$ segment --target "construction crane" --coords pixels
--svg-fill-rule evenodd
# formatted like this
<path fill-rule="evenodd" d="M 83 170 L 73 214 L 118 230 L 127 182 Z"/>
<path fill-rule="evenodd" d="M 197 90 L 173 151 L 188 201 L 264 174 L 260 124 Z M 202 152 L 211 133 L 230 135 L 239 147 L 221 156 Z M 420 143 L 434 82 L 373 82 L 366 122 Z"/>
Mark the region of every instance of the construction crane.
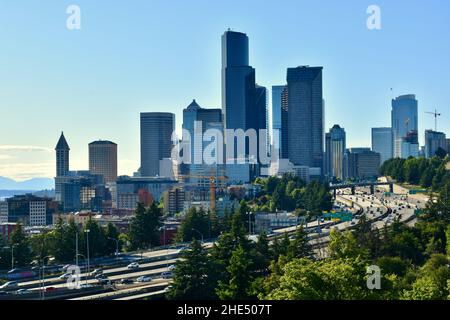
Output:
<path fill-rule="evenodd" d="M 435 108 L 435 111 L 433 112 L 424 112 L 428 114 L 434 115 L 435 119 L 435 130 L 437 133 L 437 121 L 438 117 L 442 115 L 440 112 L 439 114 Z"/>
<path fill-rule="evenodd" d="M 220 176 L 216 176 L 212 174 L 208 176 L 204 175 L 181 175 L 178 177 L 182 178 L 183 182 L 184 182 L 186 178 L 191 179 L 196 179 L 209 180 L 210 198 L 210 208 L 211 210 L 215 210 L 216 206 L 216 182 L 217 180 L 222 181 L 226 181 L 230 179 L 224 175 Z"/>

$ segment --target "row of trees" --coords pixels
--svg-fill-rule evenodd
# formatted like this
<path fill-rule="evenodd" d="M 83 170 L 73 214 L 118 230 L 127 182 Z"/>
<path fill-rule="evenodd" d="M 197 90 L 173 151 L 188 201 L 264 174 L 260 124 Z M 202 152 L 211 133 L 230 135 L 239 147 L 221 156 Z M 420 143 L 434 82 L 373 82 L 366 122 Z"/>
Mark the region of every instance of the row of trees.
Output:
<path fill-rule="evenodd" d="M 52 231 L 28 237 L 19 223 L 11 235 L 8 243 L 0 244 L 0 269 L 7 269 L 11 267 L 13 255 L 14 259 L 14 265 L 17 267 L 28 267 L 32 261 L 39 261 L 44 257 L 50 256 L 54 258 L 54 261 L 60 263 L 74 261 L 76 254 L 76 243 L 78 237 L 78 253 L 86 257 L 87 255 L 87 242 L 89 237 L 89 253 L 90 257 L 108 256 L 115 253 L 116 249 L 116 243 L 113 239 L 119 239 L 119 233 L 114 225 L 109 224 L 105 227 L 101 227 L 96 221 L 90 219 L 81 227 L 76 224 L 72 218 L 66 224 L 60 216 Z"/>
<path fill-rule="evenodd" d="M 411 157 L 407 159 L 396 158 L 388 160 L 381 165 L 380 172 L 382 175 L 389 176 L 401 183 L 406 182 L 415 185 L 419 185 L 425 188 L 431 188 L 434 190 L 439 190 L 446 181 L 450 179 L 450 174 L 445 167 L 449 159 L 447 158 L 434 157 L 429 159 L 423 158 L 415 158 Z"/>
<path fill-rule="evenodd" d="M 315 181 L 307 184 L 298 177 L 289 174 L 285 174 L 281 178 L 275 177 L 270 177 L 266 179 L 259 179 L 255 182 L 263 186 L 263 193 L 250 203 L 256 211 L 273 212 L 277 210 L 283 210 L 292 211 L 298 209 L 302 209 L 306 212 L 308 211 L 312 214 L 319 214 L 323 211 L 331 210 L 332 204 L 332 197 L 326 184 Z"/>
<path fill-rule="evenodd" d="M 305 232 L 300 228 L 294 240 L 290 240 L 286 235 L 280 239 L 275 239 L 270 246 L 266 234 L 260 234 L 258 242 L 249 242 L 245 234 L 245 222 L 237 211 L 233 216 L 230 231 L 223 233 L 210 251 L 203 248 L 197 240 L 193 242 L 190 250 L 186 251 L 175 269 L 174 283 L 167 296 L 170 299 L 314 299 L 320 300 L 353 299 L 412 299 L 425 300 L 450 299 L 450 228 L 448 191 L 450 191 L 450 181 L 447 180 L 439 192 L 438 198 L 430 200 L 425 213 L 413 228 L 397 221 L 379 230 L 373 228 L 368 219 L 362 218 L 354 230 L 343 232 L 335 230 L 331 232 L 327 252 L 327 259 L 317 259 L 314 255 Z M 370 290 L 367 285 L 368 275 L 367 266 L 377 265 L 381 270 L 381 290 Z"/>

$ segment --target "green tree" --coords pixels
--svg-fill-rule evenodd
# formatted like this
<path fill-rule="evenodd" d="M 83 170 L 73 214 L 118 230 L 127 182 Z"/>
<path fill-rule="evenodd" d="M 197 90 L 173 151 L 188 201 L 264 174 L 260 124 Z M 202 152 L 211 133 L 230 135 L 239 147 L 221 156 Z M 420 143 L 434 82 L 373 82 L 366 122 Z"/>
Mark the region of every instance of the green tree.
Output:
<path fill-rule="evenodd" d="M 304 227 L 299 227 L 295 234 L 295 239 L 289 244 L 287 252 L 287 257 L 291 260 L 295 258 L 309 258 L 313 256 L 313 251 L 312 247 L 309 242 L 308 235 L 303 228 Z"/>
<path fill-rule="evenodd" d="M 330 233 L 330 240 L 328 246 L 328 250 L 331 258 L 334 259 L 356 258 L 367 259 L 369 255 L 368 250 L 358 245 L 357 239 L 355 237 L 350 231 L 340 232 L 339 230 L 333 229 Z"/>
<path fill-rule="evenodd" d="M 202 209 L 198 210 L 194 207 L 190 208 L 179 228 L 177 235 L 177 240 L 182 242 L 186 242 L 191 241 L 194 239 L 201 240 L 202 234 L 204 238 L 207 237 L 209 233 L 209 229 L 210 223 L 209 218 L 206 212 Z"/>
<path fill-rule="evenodd" d="M 199 241 L 194 239 L 190 246 L 190 248 L 181 254 L 181 259 L 177 261 L 174 273 L 173 283 L 167 295 L 168 299 L 177 300 L 208 300 L 216 298 L 214 289 L 215 287 L 215 282 L 211 275 L 213 271 L 213 266 L 212 261 L 208 258 L 207 251 L 204 249 Z"/>
<path fill-rule="evenodd" d="M 147 249 L 153 246 L 159 245 L 160 229 L 162 225 L 161 221 L 162 213 L 160 208 L 154 202 L 147 210 L 142 203 L 139 203 L 134 216 L 130 224 L 129 236 L 130 248 L 132 250 Z"/>
<path fill-rule="evenodd" d="M 14 258 L 15 266 L 19 267 L 23 267 L 28 266 L 32 259 L 31 250 L 29 244 L 29 240 L 24 232 L 22 225 L 18 224 L 13 232 L 11 233 L 10 238 L 9 245 L 13 248 L 14 252 Z"/>
<path fill-rule="evenodd" d="M 216 291 L 219 298 L 223 300 L 242 300 L 250 298 L 250 291 L 252 279 L 250 269 L 252 262 L 249 258 L 243 247 L 240 246 L 234 250 L 231 257 L 229 266 L 227 268 L 229 275 L 229 282 L 220 282 Z"/>
<path fill-rule="evenodd" d="M 329 259 L 314 262 L 308 259 L 295 259 L 287 264 L 283 267 L 284 271 L 279 281 L 279 285 L 266 296 L 264 298 L 272 300 L 344 300 L 365 299 L 369 294 L 365 281 L 365 265 L 357 258 L 355 259 Z"/>

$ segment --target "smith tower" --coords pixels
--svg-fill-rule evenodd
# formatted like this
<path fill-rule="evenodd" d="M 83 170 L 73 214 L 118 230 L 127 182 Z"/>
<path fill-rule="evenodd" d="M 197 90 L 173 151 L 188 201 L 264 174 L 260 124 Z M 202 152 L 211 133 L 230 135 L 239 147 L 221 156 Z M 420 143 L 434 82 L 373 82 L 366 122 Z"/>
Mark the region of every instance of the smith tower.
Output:
<path fill-rule="evenodd" d="M 56 176 L 59 177 L 66 176 L 69 171 L 69 154 L 70 148 L 65 138 L 63 133 L 62 132 L 59 140 L 55 148 L 56 154 Z"/>

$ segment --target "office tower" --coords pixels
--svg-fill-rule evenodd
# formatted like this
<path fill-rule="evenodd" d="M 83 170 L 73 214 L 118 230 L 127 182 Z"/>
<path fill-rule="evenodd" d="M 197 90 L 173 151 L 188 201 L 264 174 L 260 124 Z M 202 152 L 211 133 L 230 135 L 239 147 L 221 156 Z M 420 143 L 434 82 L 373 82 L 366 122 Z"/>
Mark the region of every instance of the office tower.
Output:
<path fill-rule="evenodd" d="M 392 110 L 391 115 L 393 140 L 393 158 L 407 158 L 410 156 L 417 157 L 419 152 L 418 135 L 418 102 L 413 94 L 400 96 L 392 100 Z"/>
<path fill-rule="evenodd" d="M 222 109 L 209 109 L 203 108 L 194 100 L 189 106 L 183 110 L 183 128 L 188 134 L 183 133 L 183 143 L 190 145 L 190 159 L 185 158 L 188 163 L 181 165 L 181 173 L 186 176 L 194 176 L 198 177 L 203 176 L 206 178 L 193 178 L 187 177 L 183 180 L 198 184 L 209 183 L 209 176 L 216 171 L 217 165 L 223 164 L 223 153 L 219 152 L 223 147 L 222 139 L 218 135 L 223 134 Z M 203 156 L 207 147 L 215 143 L 216 149 L 212 159 L 205 159 Z M 208 131 L 208 135 L 213 132 L 210 130 L 215 130 L 214 142 L 208 141 L 203 141 L 204 134 Z"/>
<path fill-rule="evenodd" d="M 286 87 L 287 86 L 282 85 L 272 86 L 272 143 L 275 148 L 279 150 L 279 155 L 281 158 L 282 150 L 282 98 L 283 92 Z M 277 136 L 279 140 L 275 141 L 275 136 Z M 277 134 L 274 133 L 277 132 Z"/>
<path fill-rule="evenodd" d="M 446 140 L 446 144 L 447 148 L 446 149 L 448 154 L 450 154 L 450 138 L 447 138 Z"/>
<path fill-rule="evenodd" d="M 155 112 L 147 112 L 141 113 L 140 118 L 141 159 L 141 166 L 140 171 L 142 177 L 158 176 L 160 160 L 167 158 L 171 158 L 172 142 L 172 135 L 175 129 L 175 116 L 173 113 Z"/>
<path fill-rule="evenodd" d="M 254 95 L 256 112 L 253 116 L 249 117 L 250 121 L 250 128 L 255 128 L 257 134 L 257 138 L 258 146 L 257 144 L 258 160 L 260 155 L 259 156 L 260 149 L 264 146 L 265 150 L 260 150 L 267 155 L 269 154 L 270 149 L 268 144 L 270 139 L 269 134 L 268 118 L 267 97 L 267 90 L 264 86 L 255 85 L 255 91 Z M 266 130 L 265 134 L 259 131 L 264 129 Z"/>
<path fill-rule="evenodd" d="M 439 148 L 441 148 L 445 151 L 447 151 L 447 141 L 445 133 L 441 132 L 437 132 L 432 130 L 426 130 L 425 133 L 425 157 L 428 158 L 435 156 L 436 152 Z"/>
<path fill-rule="evenodd" d="M 69 153 L 70 149 L 68 144 L 65 138 L 63 133 L 62 132 L 59 140 L 55 148 L 56 154 L 56 177 L 58 177 L 65 176 L 69 171 Z"/>
<path fill-rule="evenodd" d="M 287 159 L 289 158 L 288 139 L 288 89 L 286 85 L 282 92 L 281 99 L 281 154 L 280 152 L 282 160 L 283 159 Z"/>
<path fill-rule="evenodd" d="M 346 149 L 346 135 L 345 130 L 336 124 L 330 130 L 326 135 L 326 165 L 325 169 L 326 173 L 329 177 L 334 177 L 342 180 L 344 177 L 343 167 L 344 161 L 344 156 Z"/>
<path fill-rule="evenodd" d="M 5 200 L 4 208 L 7 219 L 6 222 L 15 223 L 20 223 L 26 226 L 38 227 L 48 225 L 52 223 L 52 215 L 57 213 L 58 204 L 49 198 L 35 196 L 31 194 L 27 194 L 23 195 L 18 195 Z"/>
<path fill-rule="evenodd" d="M 393 149 L 392 142 L 393 141 L 392 134 L 392 128 L 388 127 L 381 127 L 379 128 L 372 128 L 372 133 L 371 137 L 372 143 L 372 151 L 380 153 L 380 160 L 381 164 L 388 160 L 392 158 Z"/>
<path fill-rule="evenodd" d="M 117 178 L 117 144 L 110 141 L 103 141 L 95 141 L 89 144 L 89 171 L 93 174 L 98 174 L 103 176 L 105 184 L 109 184 L 115 182 Z"/>
<path fill-rule="evenodd" d="M 183 135 L 183 142 L 189 142 L 189 138 L 190 140 L 191 153 L 189 161 L 192 164 L 203 164 L 203 154 L 205 147 L 211 143 L 203 141 L 203 136 L 206 131 L 210 129 L 216 129 L 222 132 L 222 109 L 207 109 L 203 108 L 194 100 L 188 107 L 183 110 L 183 122 L 182 126 L 185 131 L 189 132 L 188 136 Z M 195 143 L 196 134 L 198 135 L 197 139 L 199 143 Z M 195 126 L 197 122 L 197 129 Z"/>
<path fill-rule="evenodd" d="M 344 165 L 345 177 L 348 178 L 364 179 L 369 178 L 375 178 L 379 176 L 380 158 L 380 154 L 372 151 L 368 148 L 351 148 L 347 150 L 344 159 Z"/>
<path fill-rule="evenodd" d="M 266 125 L 261 123 L 262 119 L 255 119 L 263 102 L 263 101 L 256 96 L 262 97 L 263 89 L 255 84 L 255 70 L 249 64 L 249 41 L 247 35 L 243 33 L 227 30 L 222 37 L 222 104 L 224 127 L 225 130 L 236 130 L 240 129 L 244 131 L 254 129 L 258 134 L 260 129 L 266 129 Z M 249 155 L 249 146 L 247 141 L 244 155 L 237 155 L 236 142 L 235 144 L 234 157 L 242 156 L 247 157 L 256 155 Z M 225 131 L 225 140 L 227 139 Z"/>
<path fill-rule="evenodd" d="M 287 72 L 288 104 L 288 152 L 289 160 L 295 165 L 319 168 L 323 175 L 323 154 L 324 126 L 323 121 L 324 117 L 322 83 L 322 67 L 314 67 L 303 66 L 295 68 L 288 68 Z"/>

